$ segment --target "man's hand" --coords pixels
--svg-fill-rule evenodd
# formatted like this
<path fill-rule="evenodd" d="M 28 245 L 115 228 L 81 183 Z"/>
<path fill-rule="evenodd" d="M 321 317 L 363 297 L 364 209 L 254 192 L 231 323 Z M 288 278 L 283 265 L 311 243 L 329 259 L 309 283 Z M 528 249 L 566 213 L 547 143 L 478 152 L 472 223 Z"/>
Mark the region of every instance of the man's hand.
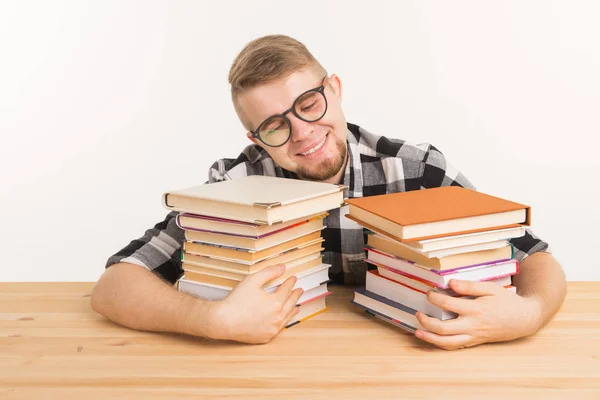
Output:
<path fill-rule="evenodd" d="M 285 265 L 279 264 L 264 269 L 248 276 L 236 286 L 225 299 L 213 303 L 211 312 L 210 323 L 214 330 L 211 336 L 217 339 L 226 339 L 249 343 L 267 343 L 274 337 L 286 326 L 293 316 L 299 312 L 299 308 L 295 306 L 303 292 L 302 288 L 292 289 L 296 282 L 296 277 L 292 276 L 285 280 L 274 293 L 268 293 L 262 288 L 266 283 L 281 276 L 285 271 Z"/>
<path fill-rule="evenodd" d="M 426 331 L 418 330 L 414 334 L 419 338 L 446 350 L 450 350 L 473 346 L 483 343 L 491 342 L 506 341 L 533 334 L 540 328 L 541 323 L 542 306 L 539 301 L 533 298 L 522 297 L 493 282 L 478 282 L 458 280 L 450 280 L 450 288 L 461 295 L 476 296 L 474 299 L 457 298 L 431 291 L 426 296 L 431 303 L 458 314 L 456 319 L 442 321 L 417 311 L 417 318 Z"/>

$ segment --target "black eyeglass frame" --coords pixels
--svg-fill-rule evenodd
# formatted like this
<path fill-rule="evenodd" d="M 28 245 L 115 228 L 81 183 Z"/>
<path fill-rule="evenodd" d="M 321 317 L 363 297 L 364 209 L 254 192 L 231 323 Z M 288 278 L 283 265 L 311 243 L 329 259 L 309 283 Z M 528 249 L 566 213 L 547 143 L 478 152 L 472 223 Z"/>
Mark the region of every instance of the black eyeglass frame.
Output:
<path fill-rule="evenodd" d="M 257 127 L 255 131 L 250 131 L 252 137 L 257 139 L 269 147 L 280 147 L 286 144 L 289 140 L 292 134 L 292 127 L 291 122 L 286 115 L 291 112 L 298 118 L 306 122 L 315 122 L 320 120 L 326 115 L 328 108 L 328 102 L 324 92 L 326 84 L 325 83 L 327 76 L 323 78 L 323 84 L 320 86 L 306 91 L 299 95 L 289 109 L 280 114 L 276 114 L 271 116 L 266 119 Z M 310 92 L 317 92 L 321 94 L 325 101 L 325 109 L 323 113 L 319 118 L 312 120 L 308 120 L 299 115 L 296 110 L 297 101 Z M 282 143 L 278 145 L 272 145 L 266 142 L 261 138 L 259 133 L 263 125 L 272 119 L 280 117 L 288 124 L 289 132 L 287 139 Z"/>

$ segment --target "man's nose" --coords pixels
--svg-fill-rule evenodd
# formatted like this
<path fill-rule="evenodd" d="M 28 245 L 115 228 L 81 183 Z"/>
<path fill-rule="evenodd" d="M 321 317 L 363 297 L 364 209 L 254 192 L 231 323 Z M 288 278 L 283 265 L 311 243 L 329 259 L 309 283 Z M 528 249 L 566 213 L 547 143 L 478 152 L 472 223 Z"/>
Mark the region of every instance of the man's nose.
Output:
<path fill-rule="evenodd" d="M 289 117 L 292 127 L 292 136 L 291 138 L 293 142 L 298 142 L 306 139 L 312 135 L 315 128 L 314 127 L 313 123 L 304 121 L 295 115 L 290 115 Z"/>

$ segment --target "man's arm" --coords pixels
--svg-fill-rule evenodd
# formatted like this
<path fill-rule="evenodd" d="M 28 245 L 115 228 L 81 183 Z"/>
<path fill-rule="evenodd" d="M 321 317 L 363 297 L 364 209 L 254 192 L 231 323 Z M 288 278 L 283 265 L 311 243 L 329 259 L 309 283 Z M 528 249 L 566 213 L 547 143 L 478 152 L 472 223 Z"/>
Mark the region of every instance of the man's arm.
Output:
<path fill-rule="evenodd" d="M 549 321 L 558 310 L 562 304 L 566 295 L 566 281 L 564 272 L 558 261 L 550 253 L 539 252 L 531 255 L 524 259 L 521 264 L 519 273 L 513 277 L 513 285 L 517 287 L 518 294 L 523 297 L 535 301 L 539 306 L 538 319 L 534 330 L 531 334 L 535 333 Z"/>
<path fill-rule="evenodd" d="M 176 290 L 170 285 L 151 272 L 140 266 L 126 263 L 119 263 L 112 266 L 106 270 L 94 287 L 91 296 L 91 305 L 94 311 L 119 324 L 134 329 L 148 331 L 175 332 L 214 338 L 216 333 L 210 331 L 210 301 L 197 300 Z"/>
<path fill-rule="evenodd" d="M 138 265 L 121 263 L 113 265 L 105 271 L 92 291 L 91 304 L 94 311 L 119 324 L 134 329 L 148 331 L 174 332 L 216 339 L 225 339 L 251 343 L 266 343 L 279 333 L 299 310 L 295 305 L 303 292 L 300 288 L 292 290 L 296 281 L 296 277 L 290 277 L 271 295 L 262 288 L 265 283 L 282 275 L 285 270 L 281 265 L 269 267 L 249 276 L 240 283 L 225 300 L 217 301 L 206 301 L 180 292 L 151 272 Z"/>

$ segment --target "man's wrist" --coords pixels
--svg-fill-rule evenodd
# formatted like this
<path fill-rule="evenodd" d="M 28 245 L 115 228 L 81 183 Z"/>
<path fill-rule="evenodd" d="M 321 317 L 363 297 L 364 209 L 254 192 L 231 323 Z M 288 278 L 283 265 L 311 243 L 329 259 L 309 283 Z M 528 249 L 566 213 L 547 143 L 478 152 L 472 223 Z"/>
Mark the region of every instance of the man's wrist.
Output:
<path fill-rule="evenodd" d="M 217 302 L 201 299 L 187 294 L 183 301 L 183 308 L 184 312 L 180 313 L 179 331 L 186 334 L 199 337 L 204 337 L 212 339 L 219 339 L 218 327 L 215 323 L 214 318 L 214 307 Z"/>

